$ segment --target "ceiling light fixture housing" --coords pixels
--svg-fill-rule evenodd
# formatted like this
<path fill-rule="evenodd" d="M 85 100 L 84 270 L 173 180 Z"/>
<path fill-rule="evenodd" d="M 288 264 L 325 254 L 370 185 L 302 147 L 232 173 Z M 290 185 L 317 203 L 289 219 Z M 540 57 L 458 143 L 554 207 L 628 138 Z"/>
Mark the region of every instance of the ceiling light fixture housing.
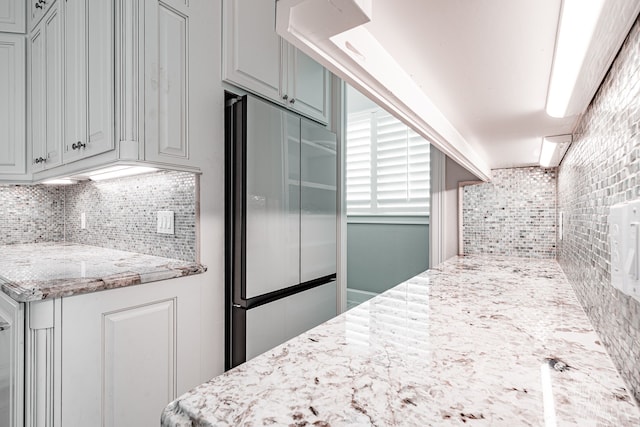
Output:
<path fill-rule="evenodd" d="M 546 111 L 549 116 L 560 118 L 582 114 L 587 108 L 640 11 L 640 0 L 563 0 L 556 39 L 555 51 L 546 102 Z"/>
<path fill-rule="evenodd" d="M 69 185 L 77 183 L 78 181 L 73 179 L 67 178 L 60 178 L 56 179 L 52 179 L 43 181 L 42 184 L 49 185 Z"/>
<path fill-rule="evenodd" d="M 142 166 L 134 166 L 120 165 L 92 171 L 86 174 L 90 180 L 95 181 L 124 177 L 148 173 L 157 171 L 157 168 Z"/>
<path fill-rule="evenodd" d="M 543 138 L 539 162 L 540 166 L 545 168 L 556 167 L 559 165 L 567 151 L 572 141 L 572 135 L 568 134 L 569 135 L 561 135 L 545 137 Z"/>

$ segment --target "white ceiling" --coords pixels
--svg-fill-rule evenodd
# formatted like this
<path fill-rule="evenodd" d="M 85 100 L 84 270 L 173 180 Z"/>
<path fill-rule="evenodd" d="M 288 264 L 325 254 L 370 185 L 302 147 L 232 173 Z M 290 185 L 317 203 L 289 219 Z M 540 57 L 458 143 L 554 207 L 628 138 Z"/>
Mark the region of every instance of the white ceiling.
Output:
<path fill-rule="evenodd" d="M 364 25 L 378 41 L 395 59 L 468 142 L 484 151 L 490 167 L 497 168 L 538 164 L 541 137 L 571 132 L 576 117 L 557 119 L 548 116 L 545 111 L 545 105 L 561 2 L 560 0 L 418 0 L 373 1 L 372 20 Z"/>
<path fill-rule="evenodd" d="M 277 5 L 276 29 L 280 35 L 412 127 L 448 156 L 482 179 L 490 179 L 490 169 L 538 165 L 542 137 L 571 133 L 579 117 L 575 115 L 560 119 L 547 116 L 545 108 L 562 0 L 278 0 Z M 585 60 L 580 59 L 580 74 L 571 96 L 570 111 L 584 111 L 640 10 L 640 0 L 606 0 Z"/>

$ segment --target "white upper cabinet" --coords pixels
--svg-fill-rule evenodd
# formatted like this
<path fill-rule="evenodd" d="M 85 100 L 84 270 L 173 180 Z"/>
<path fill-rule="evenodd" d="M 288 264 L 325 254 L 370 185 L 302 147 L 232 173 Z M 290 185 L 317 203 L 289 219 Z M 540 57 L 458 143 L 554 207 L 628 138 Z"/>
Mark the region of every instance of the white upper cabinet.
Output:
<path fill-rule="evenodd" d="M 0 180 L 8 175 L 19 175 L 26 173 L 25 107 L 25 41 L 23 36 L 11 34 L 0 34 Z"/>
<path fill-rule="evenodd" d="M 29 41 L 30 73 L 29 78 L 30 141 L 32 148 L 32 170 L 37 171 L 57 166 L 63 162 L 61 157 L 63 128 L 62 123 L 63 100 L 62 95 L 62 19 L 58 2 L 53 6 L 44 18 L 31 34 Z"/>
<path fill-rule="evenodd" d="M 4 32 L 25 33 L 25 21 L 26 9 L 24 0 L 0 0 L 0 32 Z"/>
<path fill-rule="evenodd" d="M 275 2 L 266 0 L 232 0 L 223 2 L 223 34 L 224 38 L 223 59 L 223 67 L 224 79 L 237 85 L 271 99 L 281 102 L 281 97 L 286 94 L 281 92 L 283 64 L 283 42 L 275 31 Z"/>
<path fill-rule="evenodd" d="M 113 32 L 113 3 L 108 1 L 66 0 L 64 4 L 65 12 L 65 27 L 64 31 L 65 51 L 64 77 L 65 81 L 65 116 L 63 158 L 66 163 L 109 151 L 114 149 L 113 126 L 114 116 Z"/>
<path fill-rule="evenodd" d="M 144 106 L 144 160 L 161 163 L 180 165 L 189 165 L 191 161 L 189 153 L 189 101 L 190 73 L 195 71 L 198 66 L 198 57 L 189 55 L 189 43 L 197 43 L 190 36 L 190 9 L 189 2 L 184 0 L 170 0 L 164 1 L 148 0 L 145 4 L 145 83 Z"/>
<path fill-rule="evenodd" d="M 22 7 L 24 7 L 24 3 L 26 3 L 27 10 L 28 24 L 28 29 L 33 30 L 34 28 L 53 5 L 55 4 L 56 0 L 17 0 L 16 3 L 22 3 Z"/>
<path fill-rule="evenodd" d="M 311 118 L 326 124 L 328 122 L 330 85 L 329 72 L 315 61 L 281 39 L 275 32 L 275 2 L 266 0 L 231 0 L 223 2 L 223 80 L 274 101 Z"/>
<path fill-rule="evenodd" d="M 328 123 L 328 119 L 330 88 L 330 74 L 326 69 L 310 57 L 294 47 L 288 44 L 288 50 L 287 61 L 288 65 L 287 74 L 287 92 L 289 105 L 298 112 L 312 118 L 314 118 L 324 123 Z"/>

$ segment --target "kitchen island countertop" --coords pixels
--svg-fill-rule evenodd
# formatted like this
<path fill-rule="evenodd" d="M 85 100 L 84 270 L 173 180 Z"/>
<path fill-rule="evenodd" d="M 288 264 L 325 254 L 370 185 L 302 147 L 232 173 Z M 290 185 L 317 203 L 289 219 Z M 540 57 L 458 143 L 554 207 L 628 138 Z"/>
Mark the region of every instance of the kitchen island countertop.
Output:
<path fill-rule="evenodd" d="M 536 426 L 640 426 L 640 413 L 556 261 L 499 257 L 468 256 L 454 258 L 397 286 L 361 305 L 191 390 L 167 406 L 162 417 L 163 426 L 260 426 L 264 425 L 315 426 L 432 426 L 450 425 L 501 426 L 531 425 Z"/>
<path fill-rule="evenodd" d="M 47 243 L 21 244 L 0 246 L 0 289 L 19 303 L 81 294 L 196 274 L 206 271 L 206 267 L 196 263 L 185 261 L 74 243 L 51 242 Z"/>

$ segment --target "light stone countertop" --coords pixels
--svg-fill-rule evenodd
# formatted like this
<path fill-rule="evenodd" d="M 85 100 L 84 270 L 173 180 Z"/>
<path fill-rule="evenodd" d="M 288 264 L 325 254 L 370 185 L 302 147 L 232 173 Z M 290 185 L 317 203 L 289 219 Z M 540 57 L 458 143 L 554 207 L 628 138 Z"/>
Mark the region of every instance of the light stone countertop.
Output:
<path fill-rule="evenodd" d="M 0 288 L 16 301 L 23 302 L 69 296 L 196 274 L 206 271 L 206 267 L 196 263 L 142 254 L 72 243 L 55 242 L 51 243 L 21 244 L 0 246 Z"/>
<path fill-rule="evenodd" d="M 191 390 L 167 406 L 161 419 L 164 426 L 419 426 L 467 425 L 480 426 L 640 426 L 640 411 L 630 396 L 556 261 L 498 257 L 467 256 L 455 258 L 409 280 L 357 307 Z"/>

